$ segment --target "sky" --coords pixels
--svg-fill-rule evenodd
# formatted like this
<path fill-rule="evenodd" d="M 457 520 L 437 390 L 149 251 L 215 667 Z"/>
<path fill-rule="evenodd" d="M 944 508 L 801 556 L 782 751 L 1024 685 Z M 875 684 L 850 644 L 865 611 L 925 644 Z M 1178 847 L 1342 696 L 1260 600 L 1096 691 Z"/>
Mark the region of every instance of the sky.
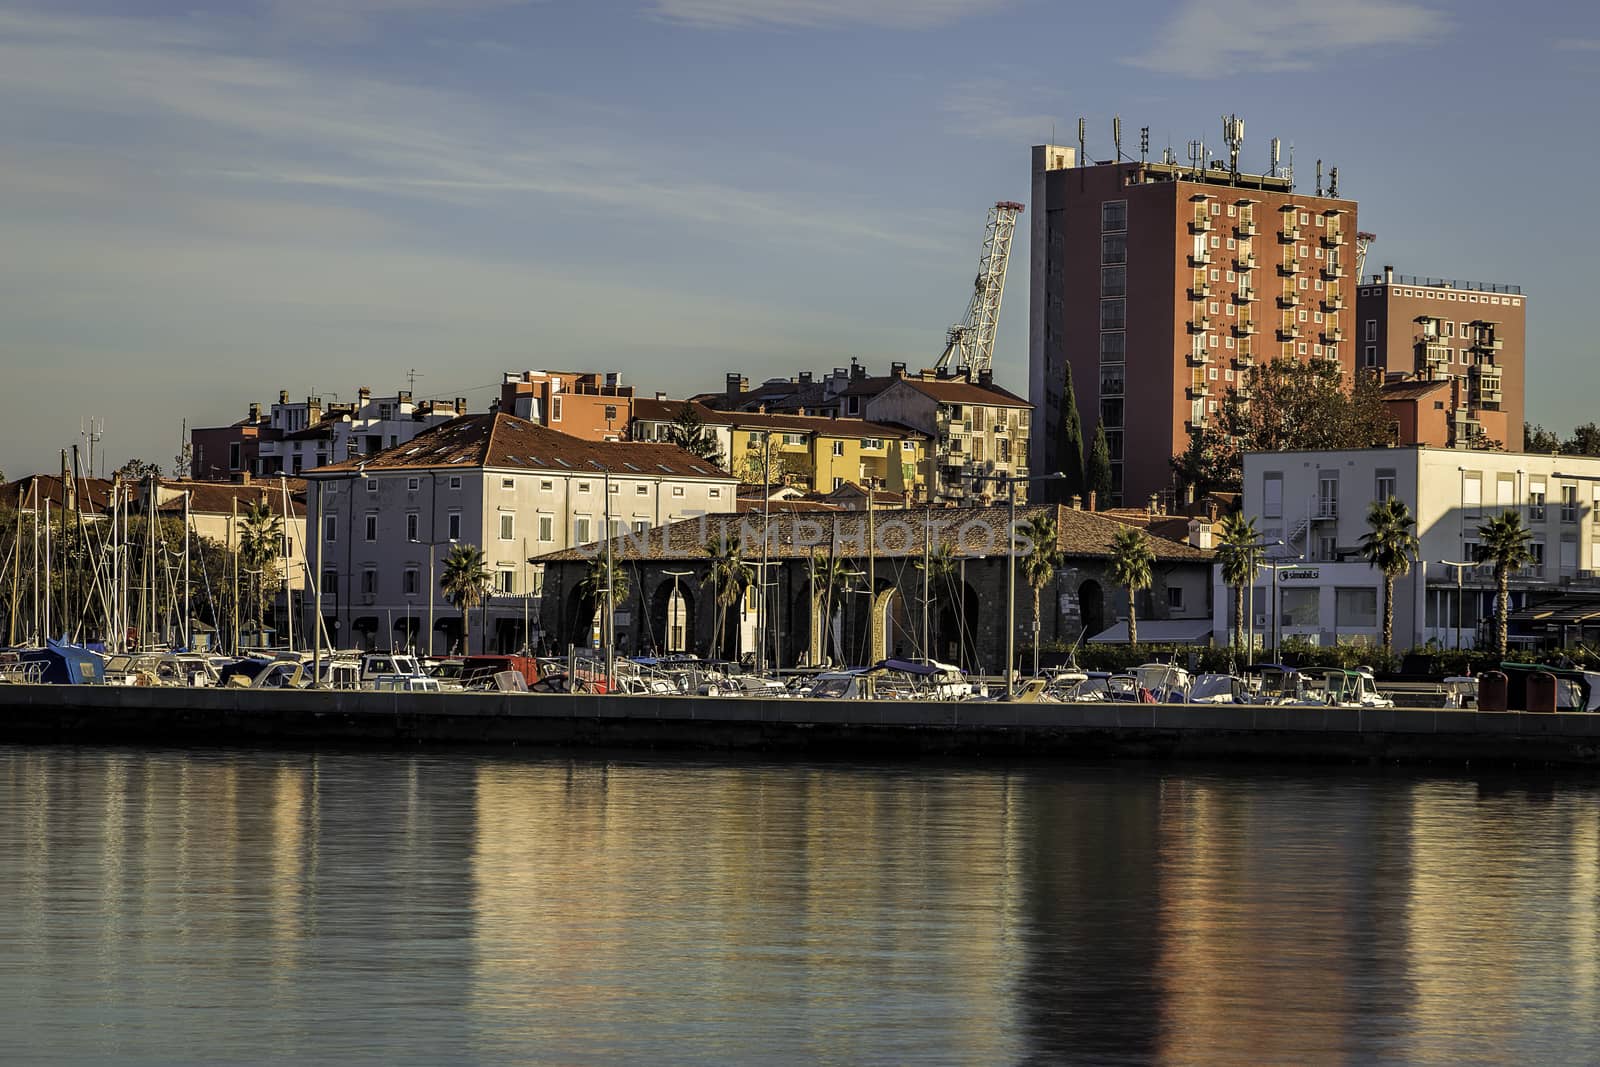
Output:
<path fill-rule="evenodd" d="M 971 294 L 987 209 L 998 199 L 1028 200 L 1030 144 L 1074 140 L 1078 117 L 1087 119 L 1089 156 L 1108 158 L 1115 114 L 1130 145 L 1147 125 L 1155 148 L 1200 139 L 1219 149 L 1223 114 L 1245 118 L 1244 164 L 1263 169 L 1271 136 L 1292 145 L 1303 190 L 1318 159 L 1340 168 L 1342 194 L 1358 200 L 1361 228 L 1377 233 L 1367 269 L 1520 284 L 1529 294 L 1529 419 L 1561 430 L 1600 417 L 1592 300 L 1600 144 L 1590 133 L 1600 96 L 1600 7 L 1579 4 L 1412 0 L 1136 0 L 1110 5 L 1010 0 L 61 0 L 34 4 L 0 0 L 0 464 L 7 476 L 54 468 L 94 416 L 107 469 L 133 456 L 172 466 L 185 426 L 231 423 L 279 392 L 350 401 L 361 386 L 392 394 L 414 377 L 417 396 L 463 397 L 484 411 L 504 371 L 546 368 L 616 370 L 645 394 L 717 390 L 730 370 L 758 379 L 849 364 L 931 363 Z M 1026 389 L 1027 237 L 1019 225 L 994 365 L 1001 384 Z"/>

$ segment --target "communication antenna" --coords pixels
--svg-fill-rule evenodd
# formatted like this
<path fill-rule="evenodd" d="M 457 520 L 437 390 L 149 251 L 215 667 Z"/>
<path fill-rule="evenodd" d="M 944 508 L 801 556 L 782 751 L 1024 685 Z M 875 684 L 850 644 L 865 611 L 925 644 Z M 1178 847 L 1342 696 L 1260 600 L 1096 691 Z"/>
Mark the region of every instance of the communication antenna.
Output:
<path fill-rule="evenodd" d="M 1206 155 L 1206 149 L 1203 141 L 1193 140 L 1188 143 L 1189 158 L 1191 166 L 1191 177 L 1199 178 L 1204 167 Z"/>
<path fill-rule="evenodd" d="M 1149 150 L 1150 142 L 1150 135 L 1149 126 L 1141 127 L 1140 136 L 1140 159 L 1141 163 L 1146 162 Z"/>
<path fill-rule="evenodd" d="M 1244 135 L 1244 122 L 1235 115 L 1223 116 L 1223 136 L 1229 150 L 1229 168 L 1232 179 L 1236 181 L 1239 175 L 1238 158 Z"/>
<path fill-rule="evenodd" d="M 1122 159 L 1121 142 L 1121 123 L 1120 116 L 1114 116 L 1112 126 L 1113 137 L 1115 156 L 1115 161 L 1120 163 Z"/>
<path fill-rule="evenodd" d="M 1319 197 L 1323 196 L 1323 181 L 1322 160 L 1319 158 L 1316 162 L 1316 180 L 1315 195 Z"/>
<path fill-rule="evenodd" d="M 104 437 L 104 419 L 91 416 L 85 420 L 80 418 L 80 435 L 86 441 L 87 461 L 87 468 L 90 478 L 94 476 L 94 463 L 95 447 Z"/>
<path fill-rule="evenodd" d="M 1087 165 L 1086 148 L 1086 120 L 1081 116 L 1078 120 L 1079 164 L 1081 166 Z"/>
<path fill-rule="evenodd" d="M 1338 176 L 1339 174 L 1337 166 L 1331 166 L 1329 172 L 1328 196 L 1334 198 L 1338 198 Z"/>
<path fill-rule="evenodd" d="M 1288 182 L 1292 190 L 1294 183 L 1294 145 L 1292 141 L 1289 146 L 1289 161 L 1283 172 L 1283 176 Z"/>
<path fill-rule="evenodd" d="M 408 381 L 408 390 L 414 399 L 415 396 L 415 379 L 426 376 L 414 368 L 411 368 L 405 373 Z"/>
<path fill-rule="evenodd" d="M 1273 137 L 1270 142 L 1269 165 L 1269 175 L 1274 178 L 1278 176 L 1278 171 L 1280 160 L 1280 154 L 1281 142 L 1279 137 Z"/>

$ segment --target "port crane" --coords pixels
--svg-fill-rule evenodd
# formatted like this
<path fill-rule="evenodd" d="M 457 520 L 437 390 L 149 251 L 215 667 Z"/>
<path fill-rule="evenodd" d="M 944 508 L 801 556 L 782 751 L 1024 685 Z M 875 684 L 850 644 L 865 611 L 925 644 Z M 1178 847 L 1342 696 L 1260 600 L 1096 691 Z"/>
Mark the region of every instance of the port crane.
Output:
<path fill-rule="evenodd" d="M 968 374 L 991 369 L 993 352 L 1009 256 L 1018 215 L 1025 210 L 1023 203 L 1000 201 L 989 211 L 979 271 L 974 282 L 974 289 L 965 320 L 948 328 L 946 348 L 933 368 L 942 375 L 954 370 Z"/>

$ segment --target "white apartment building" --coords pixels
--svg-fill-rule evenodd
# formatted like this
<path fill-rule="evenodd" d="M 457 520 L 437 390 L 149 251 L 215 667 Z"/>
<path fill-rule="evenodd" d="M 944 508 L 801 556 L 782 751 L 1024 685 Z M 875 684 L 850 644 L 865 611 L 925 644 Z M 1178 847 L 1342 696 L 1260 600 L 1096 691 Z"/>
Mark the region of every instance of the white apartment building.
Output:
<path fill-rule="evenodd" d="M 542 570 L 528 562 L 531 557 L 600 540 L 608 520 L 613 533 L 640 533 L 683 518 L 736 510 L 736 478 L 670 444 L 582 440 L 501 412 L 462 417 L 364 459 L 344 461 L 308 472 L 308 529 L 320 536 L 321 601 L 325 624 L 335 646 L 374 648 L 408 645 L 442 654 L 458 645 L 462 616 L 439 592 L 440 573 L 453 543 L 479 545 L 494 581 L 493 592 L 469 620 L 472 650 L 509 651 L 538 643 L 538 596 Z"/>
<path fill-rule="evenodd" d="M 1493 617 L 1495 592 L 1491 566 L 1455 567 L 1453 563 L 1472 563 L 1479 541 L 1478 526 L 1507 510 L 1517 510 L 1532 533 L 1533 564 L 1511 579 L 1514 642 L 1518 609 L 1593 587 L 1600 570 L 1600 459 L 1559 455 L 1473 451 L 1416 446 L 1404 448 L 1247 454 L 1244 460 L 1243 510 L 1256 521 L 1269 561 L 1249 595 L 1258 643 L 1272 644 L 1274 575 L 1277 589 L 1277 624 L 1281 639 L 1301 638 L 1317 643 L 1377 643 L 1381 639 L 1382 575 L 1359 555 L 1370 502 L 1393 495 L 1405 500 L 1416 520 L 1421 550 L 1409 576 L 1396 580 L 1393 642 L 1398 650 L 1434 641 L 1445 647 L 1474 647 Z M 1215 573 L 1215 633 L 1231 631 L 1233 599 Z M 1561 636 L 1523 633 L 1525 644 Z"/>
<path fill-rule="evenodd" d="M 356 403 L 324 405 L 320 397 L 308 397 L 305 401 L 290 402 L 285 391 L 271 407 L 260 441 L 255 473 L 297 475 L 312 468 L 378 452 L 409 441 L 422 432 L 465 413 L 464 397 L 451 402 L 427 401 L 416 403 L 408 391 L 374 398 L 368 388 L 359 389 Z"/>

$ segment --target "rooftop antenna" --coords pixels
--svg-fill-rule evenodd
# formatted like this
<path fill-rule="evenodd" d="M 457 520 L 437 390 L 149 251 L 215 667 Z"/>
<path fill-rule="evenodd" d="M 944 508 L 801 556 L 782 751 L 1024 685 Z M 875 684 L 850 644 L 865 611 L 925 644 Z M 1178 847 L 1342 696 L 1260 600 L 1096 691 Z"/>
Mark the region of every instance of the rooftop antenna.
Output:
<path fill-rule="evenodd" d="M 1078 120 L 1079 162 L 1080 167 L 1086 165 L 1087 160 L 1086 151 L 1086 120 L 1081 116 Z"/>
<path fill-rule="evenodd" d="M 1283 176 L 1289 184 L 1291 190 L 1294 185 L 1294 145 L 1292 141 L 1289 146 L 1289 161 L 1283 172 Z"/>
<path fill-rule="evenodd" d="M 1191 166 L 1191 178 L 1198 179 L 1201 175 L 1204 166 L 1206 155 L 1206 149 L 1204 143 L 1198 140 L 1191 140 L 1188 144 L 1189 159 Z"/>
<path fill-rule="evenodd" d="M 1224 139 L 1229 149 L 1229 167 L 1231 179 L 1236 183 L 1239 177 L 1238 158 L 1244 135 L 1244 122 L 1235 115 L 1229 115 L 1222 118 Z"/>
<path fill-rule="evenodd" d="M 1319 158 L 1316 162 L 1316 181 L 1315 194 L 1318 198 L 1323 196 L 1323 181 L 1322 160 Z"/>
<path fill-rule="evenodd" d="M 1281 142 L 1279 137 L 1273 137 L 1270 142 L 1269 163 L 1269 173 L 1271 177 L 1278 178 L 1278 171 L 1281 155 L 1280 156 Z"/>
<path fill-rule="evenodd" d="M 90 477 L 94 477 L 94 465 L 95 447 L 104 437 L 104 419 L 91 416 L 85 421 L 80 419 L 80 435 L 86 440 L 87 462 L 87 469 Z M 104 463 L 102 455 L 102 468 Z"/>
<path fill-rule="evenodd" d="M 1339 197 L 1338 188 L 1338 168 L 1335 166 L 1331 166 L 1329 172 L 1328 197 L 1335 198 Z"/>
<path fill-rule="evenodd" d="M 405 373 L 408 381 L 408 390 L 413 397 L 415 397 L 415 379 L 426 376 L 414 368 L 411 368 Z"/>
<path fill-rule="evenodd" d="M 1141 127 L 1140 136 L 1140 160 L 1142 164 L 1147 161 L 1150 143 L 1150 135 L 1149 126 Z"/>
<path fill-rule="evenodd" d="M 1121 123 L 1120 116 L 1118 115 L 1113 117 L 1112 130 L 1115 155 L 1115 162 L 1120 163 L 1122 159 L 1121 142 Z"/>

